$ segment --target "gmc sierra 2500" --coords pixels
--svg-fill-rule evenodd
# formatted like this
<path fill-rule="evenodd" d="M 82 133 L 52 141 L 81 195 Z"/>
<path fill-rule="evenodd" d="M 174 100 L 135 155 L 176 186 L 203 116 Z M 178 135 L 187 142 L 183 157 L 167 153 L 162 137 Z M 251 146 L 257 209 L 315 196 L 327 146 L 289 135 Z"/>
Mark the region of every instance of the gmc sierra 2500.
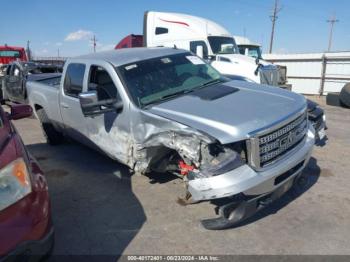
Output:
<path fill-rule="evenodd" d="M 218 73 L 215 69 L 198 57 L 187 51 L 174 48 L 135 48 L 109 51 L 68 59 L 65 64 L 61 81 L 53 80 L 45 84 L 41 82 L 27 82 L 28 94 L 30 103 L 41 123 L 49 143 L 56 144 L 62 142 L 64 136 L 69 136 L 85 144 L 104 152 L 113 159 L 120 161 L 137 173 L 158 172 L 171 172 L 182 178 L 186 184 L 186 198 L 182 201 L 189 203 L 204 201 L 220 201 L 218 217 L 202 220 L 202 224 L 209 229 L 219 229 L 229 227 L 246 218 L 288 190 L 299 176 L 310 158 L 314 143 L 314 129 L 307 119 L 307 104 L 303 96 L 285 90 L 243 81 L 231 81 Z"/>

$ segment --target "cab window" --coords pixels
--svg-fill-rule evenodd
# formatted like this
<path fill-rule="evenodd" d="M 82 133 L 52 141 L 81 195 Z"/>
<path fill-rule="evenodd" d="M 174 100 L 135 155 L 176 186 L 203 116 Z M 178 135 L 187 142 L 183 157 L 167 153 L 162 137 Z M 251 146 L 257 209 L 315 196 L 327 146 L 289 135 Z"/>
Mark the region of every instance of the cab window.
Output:
<path fill-rule="evenodd" d="M 90 69 L 89 76 L 88 90 L 90 91 L 95 90 L 97 91 L 98 100 L 100 101 L 119 98 L 118 95 L 117 89 L 111 77 L 107 71 L 102 67 L 93 65 Z"/>

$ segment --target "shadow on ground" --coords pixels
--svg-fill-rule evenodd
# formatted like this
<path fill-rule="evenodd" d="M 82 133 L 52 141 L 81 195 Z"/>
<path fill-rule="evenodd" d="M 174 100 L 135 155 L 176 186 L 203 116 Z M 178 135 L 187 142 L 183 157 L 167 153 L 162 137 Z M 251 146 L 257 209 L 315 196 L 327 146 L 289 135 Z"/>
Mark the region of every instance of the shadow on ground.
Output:
<path fill-rule="evenodd" d="M 28 145 L 29 151 L 37 158 L 47 177 L 52 206 L 53 221 L 55 228 L 55 242 L 54 255 L 113 255 L 110 261 L 115 261 L 136 235 L 146 220 L 144 211 L 132 189 L 130 175 L 127 168 L 92 150 L 88 150 L 83 146 L 73 143 L 53 147 L 46 144 L 40 144 Z"/>

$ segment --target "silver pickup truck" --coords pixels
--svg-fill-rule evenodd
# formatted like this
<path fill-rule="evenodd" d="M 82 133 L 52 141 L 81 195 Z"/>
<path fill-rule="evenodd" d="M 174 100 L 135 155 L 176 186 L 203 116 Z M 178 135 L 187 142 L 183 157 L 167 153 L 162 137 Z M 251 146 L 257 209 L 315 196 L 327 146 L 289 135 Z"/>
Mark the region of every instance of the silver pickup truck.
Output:
<path fill-rule="evenodd" d="M 104 52 L 68 59 L 63 69 L 62 82 L 55 79 L 47 80 L 46 84 L 42 82 L 28 82 L 27 86 L 30 103 L 42 125 L 49 144 L 59 144 L 68 136 L 105 153 L 112 158 L 130 167 L 133 172 L 144 174 L 156 171 L 161 174 L 172 173 L 182 178 L 186 185 L 186 191 L 182 203 L 186 204 L 204 201 L 211 201 L 217 206 L 218 216 L 200 221 L 207 229 L 219 229 L 229 227 L 250 216 L 286 192 L 300 176 L 311 155 L 315 140 L 314 128 L 309 123 L 307 116 L 307 103 L 303 96 L 284 90 L 242 81 L 232 81 L 224 77 L 202 60 L 188 51 L 168 48 L 134 48 Z"/>

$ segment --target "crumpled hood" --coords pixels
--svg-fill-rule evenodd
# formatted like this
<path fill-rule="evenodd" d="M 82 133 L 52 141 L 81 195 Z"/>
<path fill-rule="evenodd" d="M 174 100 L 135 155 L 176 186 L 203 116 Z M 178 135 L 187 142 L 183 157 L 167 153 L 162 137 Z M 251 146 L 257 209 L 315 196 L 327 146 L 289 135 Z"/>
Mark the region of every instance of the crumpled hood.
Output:
<path fill-rule="evenodd" d="M 283 120 L 306 108 L 306 101 L 303 96 L 278 88 L 241 81 L 232 81 L 225 83 L 209 87 L 213 90 L 212 100 L 209 96 L 198 95 L 201 91 L 205 92 L 208 87 L 199 90 L 162 103 L 149 108 L 148 111 L 152 113 L 183 124 L 210 135 L 224 144 L 246 139 L 255 131 L 266 128 Z M 214 95 L 215 88 L 221 88 L 230 89 L 231 86 L 235 91 L 220 97 Z"/>

